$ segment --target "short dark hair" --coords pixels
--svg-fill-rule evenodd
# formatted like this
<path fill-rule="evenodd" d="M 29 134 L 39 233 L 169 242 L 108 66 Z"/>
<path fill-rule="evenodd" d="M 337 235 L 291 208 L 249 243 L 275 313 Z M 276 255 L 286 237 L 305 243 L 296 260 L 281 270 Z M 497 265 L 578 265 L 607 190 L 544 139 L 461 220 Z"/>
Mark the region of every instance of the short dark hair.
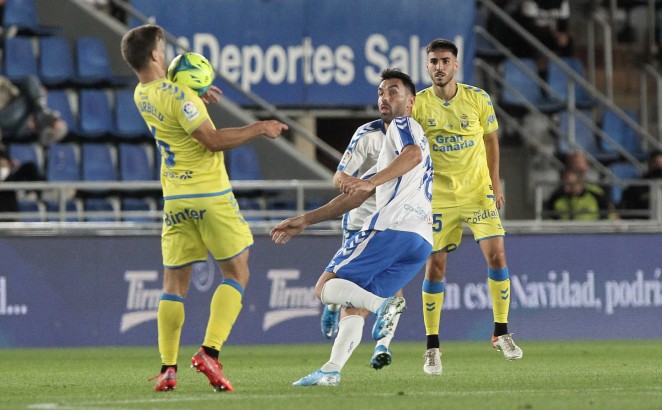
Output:
<path fill-rule="evenodd" d="M 416 95 L 416 90 L 415 85 L 409 75 L 403 72 L 396 68 L 388 68 L 382 71 L 381 76 L 382 81 L 389 79 L 400 79 L 408 90 L 410 91 L 412 95 Z"/>
<path fill-rule="evenodd" d="M 426 49 L 426 53 L 429 53 L 433 51 L 442 50 L 450 50 L 456 59 L 458 55 L 458 48 L 454 43 L 449 40 L 441 38 L 438 38 L 433 40 L 427 45 Z"/>
<path fill-rule="evenodd" d="M 149 59 L 152 51 L 157 47 L 159 41 L 164 38 L 164 30 L 159 26 L 151 24 L 146 24 L 132 29 L 127 32 L 122 39 L 121 44 L 121 51 L 124 59 L 134 71 L 138 71 L 147 67 L 149 63 Z"/>

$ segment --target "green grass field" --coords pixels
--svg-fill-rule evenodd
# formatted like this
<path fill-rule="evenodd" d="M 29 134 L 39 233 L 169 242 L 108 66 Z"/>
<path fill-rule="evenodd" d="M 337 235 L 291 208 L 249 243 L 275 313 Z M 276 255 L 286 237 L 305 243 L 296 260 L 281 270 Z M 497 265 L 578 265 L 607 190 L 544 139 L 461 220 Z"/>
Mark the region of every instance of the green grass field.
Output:
<path fill-rule="evenodd" d="M 519 342 L 525 353 L 521 361 L 508 362 L 486 343 L 444 343 L 444 374 L 435 378 L 422 373 L 422 344 L 393 342 L 394 363 L 378 372 L 368 366 L 373 344 L 364 340 L 343 370 L 341 387 L 292 387 L 292 382 L 321 366 L 328 359 L 330 344 L 298 345 L 226 346 L 222 354 L 225 371 L 236 389 L 231 393 L 216 393 L 209 386 L 205 377 L 189 367 L 188 358 L 197 350 L 193 345 L 181 348 L 177 391 L 158 394 L 151 391 L 153 383 L 146 380 L 159 370 L 157 347 L 57 349 L 0 349 L 0 408 L 65 409 L 187 409 L 343 409 L 531 409 L 662 409 L 662 341 Z"/>

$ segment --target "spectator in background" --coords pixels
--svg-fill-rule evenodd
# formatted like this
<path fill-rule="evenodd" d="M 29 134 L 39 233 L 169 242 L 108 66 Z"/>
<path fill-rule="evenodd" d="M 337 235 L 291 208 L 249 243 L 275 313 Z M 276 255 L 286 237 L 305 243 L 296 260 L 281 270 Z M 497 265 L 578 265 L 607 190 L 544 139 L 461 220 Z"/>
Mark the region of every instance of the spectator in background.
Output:
<path fill-rule="evenodd" d="M 623 219 L 650 219 L 649 211 L 651 204 L 650 205 L 651 190 L 649 185 L 634 185 L 625 189 L 623 193 L 619 209 L 623 210 L 622 215 Z M 662 151 L 654 151 L 649 154 L 648 161 L 648 171 L 643 175 L 642 179 L 647 180 L 662 179 Z M 629 211 L 637 211 L 635 212 L 627 212 Z"/>
<path fill-rule="evenodd" d="M 0 147 L 0 183 L 5 182 L 38 181 L 43 180 L 43 176 L 39 172 L 35 163 L 26 163 L 22 164 L 16 160 L 10 158 L 7 151 L 4 147 Z M 16 191 L 11 190 L 9 191 L 0 191 L 0 213 L 11 212 L 18 212 L 18 204 Z M 0 221 L 8 219 L 0 218 Z"/>
<path fill-rule="evenodd" d="M 582 173 L 572 168 L 566 168 L 562 173 L 562 185 L 554 191 L 548 200 L 545 206 L 545 214 L 547 219 L 566 220 L 592 220 L 615 219 L 616 215 L 613 212 L 613 206 L 604 192 L 597 192 L 587 187 Z"/>
<path fill-rule="evenodd" d="M 46 104 L 46 92 L 36 75 L 28 77 L 21 84 L 15 84 L 6 77 L 0 75 L 0 128 L 13 135 L 32 134 L 37 134 L 41 145 L 47 145 L 60 140 L 66 136 L 68 129 L 67 123 L 59 118 L 59 112 L 49 109 Z"/>
<path fill-rule="evenodd" d="M 573 41 L 569 34 L 570 8 L 568 0 L 515 0 L 507 1 L 501 0 L 500 2 L 503 8 L 515 21 L 553 52 L 559 56 L 572 56 L 574 52 Z M 498 40 L 512 51 L 517 57 L 536 59 L 538 66 L 539 74 L 544 80 L 547 76 L 547 60 L 537 48 L 526 41 L 516 32 L 497 17 L 490 15 L 487 21 L 487 28 Z"/>
<path fill-rule="evenodd" d="M 584 151 L 574 151 L 566 158 L 566 167 L 573 169 L 580 173 L 582 176 L 588 189 L 595 189 L 596 191 L 604 193 L 604 189 L 600 185 L 600 174 L 593 168 L 592 168 Z"/>

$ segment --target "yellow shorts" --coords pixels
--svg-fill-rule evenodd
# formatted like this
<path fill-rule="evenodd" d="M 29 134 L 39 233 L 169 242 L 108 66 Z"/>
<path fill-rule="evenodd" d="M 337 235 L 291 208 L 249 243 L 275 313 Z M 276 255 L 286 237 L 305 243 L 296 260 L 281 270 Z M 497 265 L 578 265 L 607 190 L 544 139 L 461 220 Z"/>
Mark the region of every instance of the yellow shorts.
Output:
<path fill-rule="evenodd" d="M 214 196 L 170 199 L 165 201 L 164 206 L 162 237 L 162 253 L 164 266 L 170 268 L 179 268 L 195 262 L 206 260 L 208 250 L 216 260 L 226 260 L 234 257 L 253 244 L 253 236 L 247 223 L 241 215 L 237 202 L 231 191 L 225 194 Z"/>
<path fill-rule="evenodd" d="M 463 232 L 463 221 L 467 225 L 472 232 L 476 241 L 493 237 L 505 236 L 505 232 L 494 200 L 489 197 L 477 203 L 452 207 L 433 208 L 433 253 L 445 250 L 449 252 L 455 250 L 459 245 L 461 241 Z"/>

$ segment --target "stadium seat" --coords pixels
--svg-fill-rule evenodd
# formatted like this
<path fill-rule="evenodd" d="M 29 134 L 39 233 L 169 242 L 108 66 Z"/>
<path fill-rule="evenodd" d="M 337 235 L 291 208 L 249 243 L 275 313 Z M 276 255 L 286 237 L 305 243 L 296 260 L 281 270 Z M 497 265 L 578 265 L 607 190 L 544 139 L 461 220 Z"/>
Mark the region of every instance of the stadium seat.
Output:
<path fill-rule="evenodd" d="M 38 76 L 37 59 L 34 52 L 31 37 L 16 36 L 5 39 L 4 44 L 4 52 L 3 63 L 4 75 L 13 82 L 20 82 L 31 75 Z"/>
<path fill-rule="evenodd" d="M 568 97 L 568 87 L 569 77 L 555 62 L 551 61 L 549 65 L 548 80 L 551 88 L 567 103 Z M 592 98 L 591 98 L 586 89 L 578 84 L 575 84 L 575 103 L 577 108 L 591 108 L 596 105 L 596 101 Z M 583 64 L 577 57 L 565 57 L 561 60 L 569 65 L 573 70 L 583 78 L 585 78 L 585 72 Z"/>
<path fill-rule="evenodd" d="M 152 211 L 156 208 L 153 200 L 149 198 L 123 198 L 121 202 L 122 210 L 125 212 L 131 212 L 142 211 L 140 212 Z M 152 217 L 145 216 L 131 215 L 124 215 L 123 218 L 124 221 L 139 222 L 139 223 L 150 222 L 155 222 L 158 218 L 156 219 Z"/>
<path fill-rule="evenodd" d="M 82 167 L 82 179 L 85 181 L 115 181 L 118 179 L 117 166 L 117 155 L 115 149 L 112 145 L 100 143 L 85 143 L 80 145 L 82 146 L 82 157 L 81 161 Z"/>
<path fill-rule="evenodd" d="M 228 173 L 231 180 L 261 180 L 263 177 L 258 156 L 256 151 L 253 147 L 246 145 L 242 145 L 225 152 L 226 156 L 227 164 L 226 163 Z"/>
<path fill-rule="evenodd" d="M 71 85 L 75 76 L 74 67 L 74 62 L 69 43 L 66 38 L 58 36 L 50 36 L 39 38 L 39 55 L 38 62 L 39 76 L 42 82 L 45 86 L 50 88 L 57 87 L 65 87 Z"/>
<path fill-rule="evenodd" d="M 264 211 L 261 201 L 259 199 L 249 198 L 237 198 L 238 205 L 245 220 L 249 222 L 254 221 L 264 221 L 267 219 L 261 215 L 251 215 L 252 212 L 257 211 Z"/>
<path fill-rule="evenodd" d="M 109 198 L 88 198 L 83 201 L 83 203 L 86 221 L 97 222 L 112 222 L 118 220 L 119 210 L 116 206 L 116 202 Z M 111 213 L 111 215 L 88 215 L 89 212 L 98 212 Z"/>
<path fill-rule="evenodd" d="M 643 150 L 639 138 L 633 129 L 622 119 L 615 114 L 611 109 L 607 109 L 604 113 L 602 121 L 602 130 L 624 148 L 628 152 L 638 159 L 643 160 L 648 156 Z M 605 140 L 601 140 L 601 146 L 604 152 L 608 153 L 617 158 L 620 154 L 616 151 L 614 147 Z M 626 114 L 636 122 L 638 121 L 634 112 L 626 109 Z"/>
<path fill-rule="evenodd" d="M 67 214 L 63 216 L 60 209 L 60 203 L 56 200 L 49 200 L 45 201 L 45 208 L 47 213 L 46 220 L 49 221 L 60 221 L 73 222 L 80 221 L 80 201 L 73 199 L 69 199 L 65 201 L 64 211 Z"/>
<path fill-rule="evenodd" d="M 21 222 L 40 222 L 45 220 L 45 206 L 37 200 L 24 199 L 20 199 L 17 201 L 18 207 L 18 212 L 25 214 L 19 218 Z"/>
<path fill-rule="evenodd" d="M 21 164 L 30 163 L 34 163 L 40 173 L 43 173 L 44 167 L 44 156 L 42 147 L 39 144 L 29 143 L 24 144 L 20 143 L 13 143 L 8 146 L 9 157 L 20 162 Z"/>
<path fill-rule="evenodd" d="M 72 143 L 62 143 L 58 144 L 53 144 L 48 147 L 48 151 L 46 167 L 46 179 L 53 182 L 62 181 L 79 181 L 81 177 L 80 172 L 80 154 L 78 146 Z"/>
<path fill-rule="evenodd" d="M 52 109 L 58 111 L 60 114 L 60 118 L 68 124 L 68 133 L 71 135 L 79 135 L 79 130 L 78 123 L 69 99 L 69 91 L 62 89 L 56 90 L 49 90 L 47 94 L 47 106 Z"/>
<path fill-rule="evenodd" d="M 569 145 L 568 137 L 569 133 L 569 127 L 568 112 L 564 110 L 560 113 L 559 120 L 559 127 L 563 136 L 558 141 L 558 153 L 562 155 L 567 155 L 578 149 L 582 150 L 599 160 L 612 160 L 616 158 L 613 155 L 603 152 L 599 144 L 594 131 L 589 125 L 577 116 L 592 118 L 592 114 L 590 110 L 579 110 L 574 120 L 575 134 L 575 141 L 578 147 L 573 147 Z"/>
<path fill-rule="evenodd" d="M 4 3 L 4 11 L 1 24 L 6 30 L 12 27 L 17 30 L 17 34 L 24 35 L 54 35 L 59 29 L 40 25 L 38 21 L 35 0 L 6 0 Z"/>
<path fill-rule="evenodd" d="M 518 91 L 524 98 L 527 101 L 540 111 L 548 114 L 557 112 L 564 108 L 564 102 L 556 98 L 545 96 L 542 91 L 541 86 L 512 60 L 509 59 L 504 62 L 504 80 L 510 87 L 504 87 L 501 97 L 501 104 L 511 109 L 516 109 L 525 112 L 529 110 L 520 97 L 512 91 L 511 87 Z M 533 59 L 524 58 L 520 60 L 526 67 L 534 73 L 537 73 L 537 66 Z"/>
<path fill-rule="evenodd" d="M 93 36 L 82 36 L 75 39 L 75 67 L 76 77 L 75 81 L 81 86 L 103 87 L 108 86 L 124 86 L 136 82 L 135 78 L 131 77 L 124 78 L 115 76 L 112 72 L 110 62 L 105 44 L 101 38 Z"/>
<path fill-rule="evenodd" d="M 635 165 L 629 162 L 616 162 L 609 165 L 608 167 L 613 174 L 623 180 L 637 179 L 641 177 L 639 170 Z M 623 187 L 617 184 L 613 184 L 611 188 L 611 197 L 612 203 L 617 205 L 620 203 L 623 191 Z"/>
<path fill-rule="evenodd" d="M 107 136 L 113 131 L 113 127 L 111 106 L 106 91 L 102 89 L 81 89 L 79 92 L 79 134 L 86 139 L 92 139 Z"/>
<path fill-rule="evenodd" d="M 153 167 L 151 158 L 149 157 L 150 151 L 144 144 L 138 144 L 122 143 L 118 145 L 119 153 L 119 159 L 120 179 L 124 181 L 148 181 L 153 180 Z"/>
<path fill-rule="evenodd" d="M 115 93 L 113 116 L 114 118 L 114 124 L 113 135 L 119 137 L 129 139 L 142 139 L 150 136 L 149 130 L 146 125 L 140 113 L 137 108 L 133 96 L 135 91 L 127 89 L 118 89 Z"/>

